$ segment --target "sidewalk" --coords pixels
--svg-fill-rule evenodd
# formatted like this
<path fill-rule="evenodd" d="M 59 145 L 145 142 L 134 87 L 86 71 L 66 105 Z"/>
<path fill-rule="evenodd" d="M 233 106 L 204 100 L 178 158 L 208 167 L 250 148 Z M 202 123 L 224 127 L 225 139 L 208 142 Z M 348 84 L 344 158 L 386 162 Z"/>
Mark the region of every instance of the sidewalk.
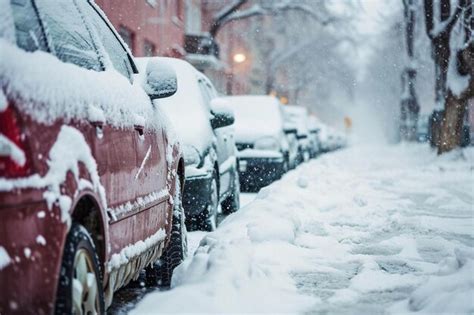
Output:
<path fill-rule="evenodd" d="M 256 199 L 238 212 L 226 218 L 216 232 L 205 235 L 199 247 L 175 273 L 172 291 L 149 293 L 132 313 L 137 314 L 149 314 L 157 312 L 223 313 L 234 312 L 284 313 L 293 312 L 366 313 L 423 311 L 428 312 L 474 312 L 474 306 L 474 199 L 474 150 L 470 149 L 440 157 L 430 152 L 428 147 L 420 145 L 400 145 L 392 147 L 355 147 L 327 155 L 301 166 L 258 194 Z"/>

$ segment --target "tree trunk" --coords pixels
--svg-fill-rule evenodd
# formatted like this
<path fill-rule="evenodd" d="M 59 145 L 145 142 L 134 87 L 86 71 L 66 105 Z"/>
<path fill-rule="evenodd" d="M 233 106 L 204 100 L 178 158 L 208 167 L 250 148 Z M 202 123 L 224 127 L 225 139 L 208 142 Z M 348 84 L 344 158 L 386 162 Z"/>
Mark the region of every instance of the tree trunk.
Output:
<path fill-rule="evenodd" d="M 418 116 L 420 108 L 418 103 L 415 86 L 416 84 L 417 69 L 415 67 L 415 32 L 417 11 L 417 1 L 413 0 L 404 0 L 405 34 L 406 48 L 408 59 L 408 65 L 404 70 L 402 74 L 402 87 L 400 135 L 402 140 L 411 141 L 415 141 L 417 138 L 417 132 Z"/>
<path fill-rule="evenodd" d="M 438 147 L 438 153 L 440 154 L 454 149 L 462 145 L 464 134 L 463 125 L 469 99 L 474 98 L 474 42 L 471 42 L 468 46 L 459 52 L 457 56 L 452 56 L 458 59 L 458 73 L 462 75 L 469 75 L 470 77 L 468 87 L 458 96 L 454 95 L 451 90 L 448 90 L 445 107 L 444 116 L 441 127 L 440 136 L 440 144 Z"/>
<path fill-rule="evenodd" d="M 435 65 L 435 72 L 436 76 L 435 87 L 435 92 L 436 112 L 432 113 L 434 118 L 430 140 L 430 145 L 439 149 L 442 143 L 441 135 L 442 133 L 440 129 L 443 127 L 444 115 L 445 111 L 441 110 L 446 108 L 447 92 L 446 93 L 447 83 L 447 75 L 448 71 L 450 54 L 449 41 L 449 33 L 445 33 L 433 39 L 432 52 Z"/>
<path fill-rule="evenodd" d="M 463 134 L 463 124 L 467 106 L 467 100 L 461 99 L 457 97 L 449 90 L 445 106 L 444 117 L 441 124 L 440 137 L 440 143 L 438 147 L 438 155 L 452 150 L 456 148 L 461 146 L 461 142 Z"/>

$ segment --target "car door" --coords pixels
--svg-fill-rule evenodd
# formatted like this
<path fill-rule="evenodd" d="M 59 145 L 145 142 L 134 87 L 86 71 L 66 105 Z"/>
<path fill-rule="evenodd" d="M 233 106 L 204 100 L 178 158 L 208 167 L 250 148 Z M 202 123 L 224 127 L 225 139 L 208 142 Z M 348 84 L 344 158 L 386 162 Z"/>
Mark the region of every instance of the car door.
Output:
<path fill-rule="evenodd" d="M 169 195 L 166 186 L 167 168 L 164 155 L 163 133 L 162 126 L 158 126 L 158 117 L 142 117 L 134 114 L 134 126 L 118 128 L 105 125 L 102 137 L 97 137 L 95 149 L 103 155 L 108 156 L 99 165 L 99 169 L 103 169 L 106 175 L 106 185 L 112 196 L 109 201 L 110 225 L 109 233 L 112 246 L 112 253 L 117 252 L 126 246 L 145 239 L 157 232 L 160 227 L 164 227 L 166 223 L 166 208 Z M 114 69 L 131 81 L 134 66 L 131 62 L 132 58 L 127 52 L 118 38 L 107 23 L 91 4 L 84 1 L 80 6 L 100 37 L 100 42 L 96 45 L 103 45 L 106 54 Z M 147 123 L 147 119 L 157 119 L 153 124 Z M 147 105 L 154 109 L 150 99 Z"/>
<path fill-rule="evenodd" d="M 234 154 L 234 146 L 232 146 L 233 141 L 233 134 L 231 131 L 231 127 L 223 127 L 221 128 L 214 129 L 214 133 L 216 137 L 217 152 L 219 168 L 220 188 L 220 195 L 222 196 L 229 192 L 232 187 L 231 184 L 233 178 L 231 173 L 232 159 L 235 159 Z M 213 98 L 217 97 L 217 93 L 212 85 L 204 77 L 199 80 L 200 87 L 203 93 L 205 101 L 211 113 L 212 113 L 210 102 Z"/>

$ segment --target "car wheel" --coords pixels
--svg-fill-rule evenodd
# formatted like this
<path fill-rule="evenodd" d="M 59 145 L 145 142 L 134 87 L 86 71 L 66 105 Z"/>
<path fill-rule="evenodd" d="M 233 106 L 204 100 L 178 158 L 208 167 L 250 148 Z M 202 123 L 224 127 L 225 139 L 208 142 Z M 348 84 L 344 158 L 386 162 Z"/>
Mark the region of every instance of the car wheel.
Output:
<path fill-rule="evenodd" d="M 146 268 L 146 283 L 148 287 L 153 287 L 157 286 L 164 287 L 169 287 L 171 284 L 171 280 L 173 271 L 187 256 L 187 232 L 185 222 L 185 218 L 184 209 L 182 205 L 181 188 L 178 176 L 175 183 L 176 191 L 173 207 L 172 224 L 170 240 L 168 246 L 164 251 L 159 260 L 150 266 Z"/>
<path fill-rule="evenodd" d="M 205 214 L 204 220 L 202 222 L 202 229 L 206 231 L 214 231 L 217 226 L 217 218 L 219 203 L 219 194 L 218 189 L 216 172 L 214 170 L 213 174 L 213 178 L 211 183 L 210 200 L 206 210 L 204 214 Z"/>
<path fill-rule="evenodd" d="M 59 279 L 55 312 L 57 314 L 105 314 L 104 294 L 102 283 L 102 275 L 100 269 L 99 260 L 92 240 L 90 235 L 82 225 L 73 223 L 66 240 Z"/>
<path fill-rule="evenodd" d="M 231 194 L 222 202 L 221 206 L 224 214 L 229 214 L 237 211 L 240 207 L 240 184 L 238 172 L 236 169 L 234 172 L 233 190 Z"/>

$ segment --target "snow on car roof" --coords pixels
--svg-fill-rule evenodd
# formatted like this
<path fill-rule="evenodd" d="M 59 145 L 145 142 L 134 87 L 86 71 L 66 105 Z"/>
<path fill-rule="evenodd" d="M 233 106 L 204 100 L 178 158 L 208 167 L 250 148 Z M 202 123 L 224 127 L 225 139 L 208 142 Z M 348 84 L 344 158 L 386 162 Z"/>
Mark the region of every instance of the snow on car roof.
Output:
<path fill-rule="evenodd" d="M 66 122 L 75 119 L 90 121 L 100 116 L 109 124 L 119 128 L 132 127 L 138 122 L 145 123 L 145 127 L 156 129 L 162 128 L 163 123 L 153 108 L 149 97 L 138 82 L 131 84 L 123 75 L 112 69 L 99 72 L 82 68 L 73 64 L 63 62 L 53 55 L 41 51 L 27 52 L 10 43 L 4 39 L 0 37 L 0 60 L 9 60 L 9 62 L 0 62 L 0 81 L 8 99 L 14 99 L 16 106 L 39 122 L 50 123 L 62 118 Z"/>
<path fill-rule="evenodd" d="M 192 65 L 185 61 L 172 58 L 156 57 L 152 60 L 171 66 L 176 71 L 178 90 L 173 96 L 154 101 L 170 119 L 181 142 L 185 145 L 192 145 L 202 153 L 212 142 L 214 135 L 210 123 L 210 114 L 209 110 L 206 106 L 198 84 L 199 73 Z M 139 61 L 146 58 L 137 58 L 141 68 L 144 65 Z"/>
<path fill-rule="evenodd" d="M 298 129 L 298 134 L 308 134 L 308 112 L 306 108 L 301 106 L 293 105 L 285 105 L 287 106 L 282 106 L 284 113 L 285 120 L 287 124 L 292 125 Z"/>
<path fill-rule="evenodd" d="M 283 118 L 279 107 L 279 103 L 277 99 L 271 96 L 261 96 L 247 95 L 245 96 L 233 96 L 225 97 L 229 102 L 229 104 L 234 111 L 235 117 L 235 123 L 236 141 L 238 142 L 251 143 L 261 137 L 270 136 L 278 137 L 283 128 Z"/>

